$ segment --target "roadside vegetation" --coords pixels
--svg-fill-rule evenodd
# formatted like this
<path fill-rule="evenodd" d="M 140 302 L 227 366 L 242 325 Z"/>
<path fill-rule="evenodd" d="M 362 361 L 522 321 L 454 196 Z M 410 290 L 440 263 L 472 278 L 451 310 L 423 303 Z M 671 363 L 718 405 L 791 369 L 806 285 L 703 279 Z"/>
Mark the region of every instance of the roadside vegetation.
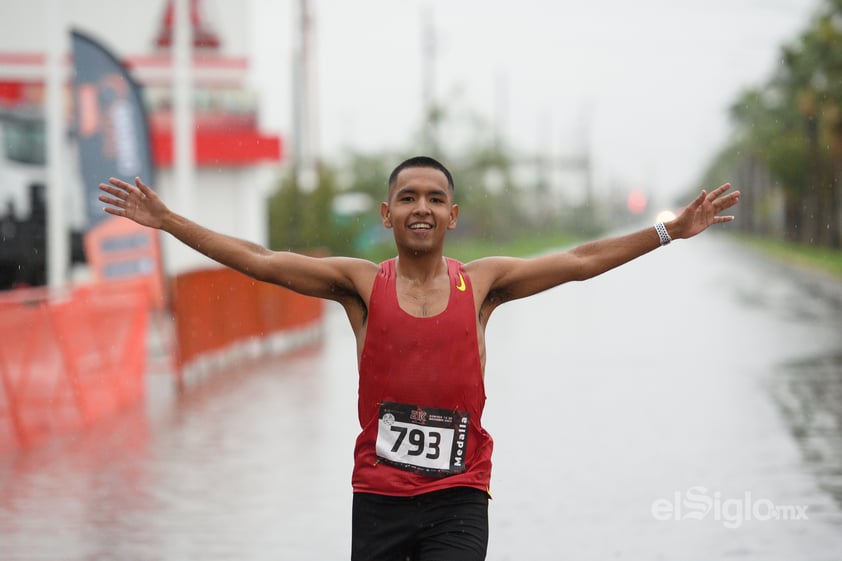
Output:
<path fill-rule="evenodd" d="M 842 251 L 829 248 L 818 247 L 778 240 L 769 237 L 751 236 L 746 235 L 739 238 L 742 242 L 779 260 L 794 266 L 822 273 L 829 276 L 842 283 Z"/>
<path fill-rule="evenodd" d="M 464 261 L 490 255 L 527 255 L 570 244 L 572 240 L 595 237 L 631 218 L 627 215 L 609 215 L 605 206 L 582 194 L 588 171 L 582 170 L 580 181 L 565 193 L 551 188 L 536 170 L 537 156 L 520 154 L 506 145 L 476 119 L 471 121 L 474 133 L 463 136 L 470 139 L 467 145 L 452 147 L 443 155 L 441 146 L 430 150 L 421 143 L 408 142 L 411 148 L 395 153 L 347 153 L 340 163 L 320 163 L 315 184 L 305 189 L 293 169 L 281 180 L 269 203 L 270 247 L 323 254 L 357 256 L 377 261 L 394 255 L 393 233 L 382 226 L 379 204 L 386 198 L 388 176 L 394 166 L 407 157 L 420 153 L 433 154 L 449 166 L 455 179 L 455 199 L 461 210 L 457 228 L 448 234 L 446 254 Z M 534 173 L 522 174 L 525 167 Z"/>
<path fill-rule="evenodd" d="M 735 211 L 738 219 L 735 226 L 747 234 L 803 245 L 796 251 L 819 261 L 834 261 L 832 252 L 826 253 L 818 248 L 839 250 L 842 246 L 842 0 L 823 0 L 802 33 L 781 48 L 778 65 L 766 82 L 747 89 L 733 102 L 730 113 L 733 126 L 733 135 L 710 164 L 704 179 L 705 185 L 730 181 L 744 193 Z M 780 253 L 786 245 L 769 243 Z"/>
<path fill-rule="evenodd" d="M 394 253 L 390 232 L 382 227 L 378 208 L 386 193 L 386 179 L 393 166 L 410 155 L 429 154 L 448 164 L 456 180 L 456 200 L 462 208 L 458 228 L 448 236 L 447 253 L 465 261 L 491 254 L 526 255 L 596 237 L 641 219 L 630 215 L 623 202 L 601 199 L 592 191 L 590 162 L 587 154 L 566 159 L 578 163 L 579 180 L 568 184 L 553 183 L 546 154 L 528 154 L 509 144 L 494 128 L 467 109 L 433 104 L 406 143 L 390 152 L 364 153 L 350 151 L 337 161 L 319 162 L 315 170 L 316 181 L 305 188 L 295 162 L 280 182 L 270 202 L 270 247 L 381 260 Z M 778 65 L 766 82 L 744 90 L 733 102 L 730 110 L 733 132 L 700 179 L 702 185 L 715 185 L 729 181 L 744 194 L 734 212 L 737 219 L 733 227 L 753 246 L 794 263 L 809 265 L 842 276 L 842 44 L 842 0 L 821 0 L 816 12 L 801 34 L 781 47 Z M 441 139 L 462 138 L 460 145 L 449 145 Z"/>

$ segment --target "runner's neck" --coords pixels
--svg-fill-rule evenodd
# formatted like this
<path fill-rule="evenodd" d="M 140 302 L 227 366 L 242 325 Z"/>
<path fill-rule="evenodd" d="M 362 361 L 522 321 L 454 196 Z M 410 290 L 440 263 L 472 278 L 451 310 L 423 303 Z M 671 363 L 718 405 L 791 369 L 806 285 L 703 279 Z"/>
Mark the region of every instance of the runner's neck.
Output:
<path fill-rule="evenodd" d="M 422 284 L 436 278 L 439 274 L 447 274 L 447 263 L 445 257 L 440 255 L 435 255 L 427 256 L 422 256 L 402 257 L 400 256 L 396 257 L 395 264 L 396 275 L 399 277 L 414 283 Z"/>

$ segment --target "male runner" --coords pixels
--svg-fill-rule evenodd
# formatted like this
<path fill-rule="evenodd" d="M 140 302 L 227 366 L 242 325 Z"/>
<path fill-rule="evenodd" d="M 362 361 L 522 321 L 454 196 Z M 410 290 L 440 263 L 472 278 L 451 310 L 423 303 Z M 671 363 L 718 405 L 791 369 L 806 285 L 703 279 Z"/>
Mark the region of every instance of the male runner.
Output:
<path fill-rule="evenodd" d="M 484 404 L 485 329 L 492 312 L 500 305 L 568 282 L 589 279 L 677 239 L 693 237 L 713 224 L 731 221 L 733 217 L 719 214 L 739 202 L 739 191 L 726 194 L 728 183 L 707 194 L 705 190 L 672 221 L 626 235 L 586 243 L 568 251 L 533 258 L 489 257 L 465 264 L 443 257 L 446 232 L 456 227 L 460 207 L 454 203 L 454 184 L 450 173 L 438 160 L 417 156 L 399 164 L 388 178 L 388 200 L 380 205 L 383 225 L 393 231 L 398 256 L 380 264 L 348 257 L 317 258 L 271 249 L 209 230 L 169 210 L 152 189 L 136 177 L 135 186 L 115 178 L 100 187 L 106 212 L 164 231 L 216 261 L 262 281 L 274 283 L 306 295 L 334 300 L 342 304 L 356 336 L 359 374 L 359 419 L 362 429 L 356 443 L 353 476 L 352 561 L 480 561 L 485 559 L 488 534 L 487 505 L 491 466 L 492 440 L 480 423 Z"/>

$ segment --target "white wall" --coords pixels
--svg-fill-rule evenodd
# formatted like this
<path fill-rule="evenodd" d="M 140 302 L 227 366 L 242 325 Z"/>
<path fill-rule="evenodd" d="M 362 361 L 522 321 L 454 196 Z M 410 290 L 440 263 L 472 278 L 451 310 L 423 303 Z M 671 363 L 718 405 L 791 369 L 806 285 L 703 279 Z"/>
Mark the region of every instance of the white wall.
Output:
<path fill-rule="evenodd" d="M 177 198 L 173 182 L 172 169 L 161 170 L 154 186 L 162 198 L 173 210 L 210 229 L 266 246 L 268 242 L 268 215 L 266 198 L 268 194 L 267 184 L 271 184 L 271 180 L 266 178 L 269 169 L 266 165 L 248 168 L 206 168 L 197 170 L 196 177 L 195 199 L 190 208 L 178 208 L 175 202 Z M 217 266 L 213 261 L 186 247 L 168 235 L 164 235 L 162 246 L 165 268 L 171 274 Z"/>

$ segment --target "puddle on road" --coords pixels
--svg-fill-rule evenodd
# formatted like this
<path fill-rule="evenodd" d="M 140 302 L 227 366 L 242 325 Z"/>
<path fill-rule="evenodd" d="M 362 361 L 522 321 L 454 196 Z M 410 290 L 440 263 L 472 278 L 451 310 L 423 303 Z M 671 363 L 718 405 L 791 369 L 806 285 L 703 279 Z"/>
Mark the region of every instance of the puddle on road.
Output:
<path fill-rule="evenodd" d="M 782 365 L 774 377 L 772 390 L 776 401 L 781 409 L 802 452 L 805 462 L 815 474 L 820 487 L 833 496 L 837 504 L 842 508 L 842 351 L 830 354 L 789 361 Z"/>

